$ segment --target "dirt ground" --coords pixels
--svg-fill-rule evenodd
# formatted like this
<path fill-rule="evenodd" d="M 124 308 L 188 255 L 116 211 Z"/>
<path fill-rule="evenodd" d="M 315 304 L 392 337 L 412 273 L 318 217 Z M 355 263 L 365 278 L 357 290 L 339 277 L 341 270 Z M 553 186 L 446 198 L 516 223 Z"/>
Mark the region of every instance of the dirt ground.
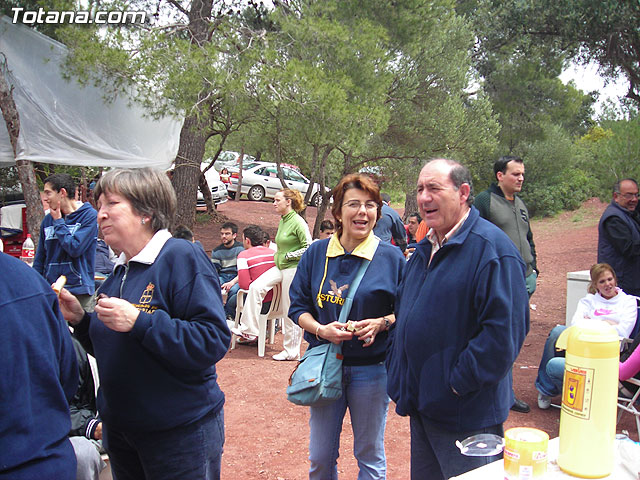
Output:
<path fill-rule="evenodd" d="M 223 478 L 290 480 L 307 478 L 308 464 L 308 408 L 291 405 L 286 399 L 285 388 L 295 362 L 274 362 L 270 355 L 280 352 L 282 339 L 278 333 L 275 345 L 267 345 L 265 358 L 259 358 L 255 347 L 240 346 L 228 354 L 218 365 L 219 382 L 226 396 L 225 412 L 226 440 L 223 462 Z M 541 274 L 536 292 L 532 297 L 531 328 L 513 370 L 516 395 L 531 405 L 531 411 L 528 415 L 511 412 L 504 429 L 516 426 L 534 426 L 547 432 L 551 438 L 558 436 L 560 410 L 552 408 L 545 411 L 537 409 L 537 394 L 534 384 L 543 344 L 551 328 L 565 320 L 566 272 L 588 269 L 596 260 L 597 222 L 606 205 L 593 198 L 576 211 L 564 213 L 554 218 L 533 221 L 532 226 Z M 397 415 L 391 403 L 388 416 L 385 441 L 389 479 L 409 479 L 410 439 L 408 419 Z M 271 203 L 242 201 L 230 201 L 218 207 L 218 211 L 239 225 L 240 230 L 249 223 L 258 224 L 275 237 L 279 218 Z M 353 446 L 350 422 L 347 415 L 344 424 L 338 468 L 341 478 L 349 479 L 356 478 L 358 469 L 352 451 Z M 219 224 L 199 224 L 194 230 L 196 238 L 202 242 L 207 252 L 219 244 Z M 618 426 L 618 433 L 624 428 L 636 436 L 633 420 L 627 415 Z M 307 221 L 313 226 L 316 208 L 307 208 Z"/>

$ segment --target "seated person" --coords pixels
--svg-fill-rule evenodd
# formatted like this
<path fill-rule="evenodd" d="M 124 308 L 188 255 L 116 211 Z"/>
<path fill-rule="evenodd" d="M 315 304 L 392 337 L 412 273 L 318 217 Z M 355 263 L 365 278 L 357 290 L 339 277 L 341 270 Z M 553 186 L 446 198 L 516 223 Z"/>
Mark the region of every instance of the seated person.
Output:
<path fill-rule="evenodd" d="M 238 226 L 232 222 L 226 222 L 220 227 L 221 244 L 213 250 L 211 256 L 212 262 L 218 273 L 222 290 L 226 293 L 225 313 L 228 319 L 233 319 L 235 315 L 236 301 L 236 295 L 239 288 L 237 284 L 237 256 L 243 249 L 243 244 L 236 240 L 238 230 Z"/>
<path fill-rule="evenodd" d="M 104 276 L 105 278 L 94 279 L 95 283 L 95 290 L 97 290 L 104 281 L 104 279 L 112 273 L 117 257 L 103 239 L 99 238 L 97 240 L 95 260 L 95 274 Z"/>
<path fill-rule="evenodd" d="M 200 246 L 204 249 L 200 241 L 195 240 L 193 232 L 187 227 L 183 225 L 178 225 L 174 230 L 172 234 L 173 238 L 178 238 L 183 239 L 196 244 Z"/>
<path fill-rule="evenodd" d="M 332 221 L 330 220 L 323 220 L 320 225 L 320 231 L 319 238 L 317 239 L 322 239 L 329 238 L 333 235 L 335 231 L 335 227 Z"/>
<path fill-rule="evenodd" d="M 259 288 L 260 282 L 253 283 L 264 273 L 274 267 L 274 251 L 264 245 L 266 238 L 261 228 L 256 225 L 249 225 L 243 231 L 243 243 L 245 250 L 238 255 L 238 282 L 241 288 L 248 291 L 245 300 L 240 325 L 231 329 L 232 333 L 241 337 L 237 343 L 256 343 L 258 335 L 258 318 L 261 313 L 267 313 L 272 296 L 270 289 Z"/>
<path fill-rule="evenodd" d="M 97 416 L 95 392 L 95 386 L 90 364 L 86 352 L 77 339 L 72 337 L 73 344 L 79 369 L 79 382 L 78 389 L 70 405 L 71 423 L 70 440 L 75 452 L 77 461 L 77 480 L 98 480 L 101 472 L 106 466 L 100 454 L 102 435 L 102 422 Z"/>
<path fill-rule="evenodd" d="M 635 325 L 637 314 L 637 304 L 635 298 L 624 293 L 617 285 L 617 277 L 611 266 L 605 263 L 599 263 L 591 267 L 590 274 L 591 281 L 588 288 L 588 294 L 581 299 L 572 320 L 571 325 L 578 325 L 585 319 L 595 319 L 609 323 L 613 326 L 621 337 L 628 337 Z M 562 392 L 564 369 L 564 352 L 559 352 L 554 348 L 559 335 L 568 327 L 559 324 L 550 333 L 546 341 L 535 384 L 538 391 L 538 405 L 542 410 L 550 407 L 551 397 L 558 395 Z"/>

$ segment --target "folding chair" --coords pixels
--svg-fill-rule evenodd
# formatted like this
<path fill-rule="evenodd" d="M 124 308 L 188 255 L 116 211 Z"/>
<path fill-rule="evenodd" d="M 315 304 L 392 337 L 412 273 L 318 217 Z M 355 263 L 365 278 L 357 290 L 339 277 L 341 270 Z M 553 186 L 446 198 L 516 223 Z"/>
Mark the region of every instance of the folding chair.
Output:
<path fill-rule="evenodd" d="M 625 381 L 633 384 L 639 387 L 631 397 L 627 397 L 622 395 L 618 397 L 618 414 L 617 421 L 619 424 L 622 414 L 625 412 L 630 413 L 634 416 L 639 439 L 640 437 L 640 411 L 636 403 L 639 399 L 640 395 L 640 380 L 635 378 L 631 378 Z"/>
<path fill-rule="evenodd" d="M 619 424 L 622 414 L 625 412 L 630 413 L 635 416 L 636 428 L 640 439 L 640 411 L 636 403 L 638 402 L 640 395 L 640 380 L 633 377 L 625 381 L 626 383 L 630 383 L 638 387 L 635 392 L 629 396 L 621 395 L 618 398 L 618 408 L 619 408 L 617 421 Z M 640 335 L 638 335 L 640 328 L 640 297 L 635 297 L 639 305 L 638 312 L 638 316 L 636 322 L 629 339 L 623 339 L 623 350 L 628 350 L 626 357 L 626 359 L 635 348 L 640 348 L 638 345 L 640 344 Z"/>
<path fill-rule="evenodd" d="M 258 355 L 264 358 L 265 351 L 267 324 L 269 324 L 269 343 L 273 344 L 275 340 L 275 320 L 284 316 L 282 309 L 282 288 L 280 282 L 273 287 L 271 304 L 267 313 L 260 314 L 258 325 L 259 329 L 258 340 Z M 235 327 L 239 327 L 242 312 L 244 307 L 244 303 L 248 290 L 240 289 L 237 295 L 237 303 L 235 319 Z M 231 349 L 236 349 L 237 336 L 232 333 Z"/>

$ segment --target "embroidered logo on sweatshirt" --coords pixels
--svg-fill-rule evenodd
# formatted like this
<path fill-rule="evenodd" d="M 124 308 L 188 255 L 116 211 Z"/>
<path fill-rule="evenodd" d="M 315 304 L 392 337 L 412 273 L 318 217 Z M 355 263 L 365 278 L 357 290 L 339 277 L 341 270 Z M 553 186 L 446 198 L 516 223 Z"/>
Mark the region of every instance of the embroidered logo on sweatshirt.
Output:
<path fill-rule="evenodd" d="M 318 305 L 322 308 L 322 302 L 329 302 L 334 304 L 343 305 L 345 300 L 342 296 L 343 292 L 347 290 L 350 284 L 346 284 L 339 287 L 337 286 L 336 282 L 330 279 L 329 283 L 331 287 L 326 294 L 320 293 L 317 296 Z"/>
<path fill-rule="evenodd" d="M 349 288 L 349 284 L 342 285 L 341 287 L 338 287 L 336 283 L 332 280 L 330 279 L 329 281 L 331 288 L 328 292 L 330 295 L 334 295 L 337 297 L 341 298 L 342 296 L 342 292 Z"/>
<path fill-rule="evenodd" d="M 139 300 L 140 304 L 147 304 L 151 303 L 155 286 L 151 283 L 149 283 L 141 296 Z"/>
<path fill-rule="evenodd" d="M 594 315 L 597 316 L 605 316 L 610 314 L 614 312 L 613 311 L 608 309 L 603 308 L 599 308 L 594 311 Z"/>

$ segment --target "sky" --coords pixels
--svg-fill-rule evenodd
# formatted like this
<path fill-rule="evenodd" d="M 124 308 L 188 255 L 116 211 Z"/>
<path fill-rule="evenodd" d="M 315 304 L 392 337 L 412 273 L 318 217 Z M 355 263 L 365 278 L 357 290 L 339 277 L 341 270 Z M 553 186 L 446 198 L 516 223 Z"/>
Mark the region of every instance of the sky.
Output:
<path fill-rule="evenodd" d="M 585 66 L 579 65 L 573 65 L 562 73 L 559 77 L 565 84 L 571 80 L 576 84 L 577 88 L 586 92 L 596 90 L 601 94 L 595 107 L 596 113 L 600 113 L 603 105 L 609 98 L 616 101 L 618 97 L 626 95 L 628 88 L 628 82 L 625 76 L 621 76 L 615 81 L 610 81 L 605 87 L 605 79 L 598 74 L 598 67 L 596 63 L 591 63 Z"/>

